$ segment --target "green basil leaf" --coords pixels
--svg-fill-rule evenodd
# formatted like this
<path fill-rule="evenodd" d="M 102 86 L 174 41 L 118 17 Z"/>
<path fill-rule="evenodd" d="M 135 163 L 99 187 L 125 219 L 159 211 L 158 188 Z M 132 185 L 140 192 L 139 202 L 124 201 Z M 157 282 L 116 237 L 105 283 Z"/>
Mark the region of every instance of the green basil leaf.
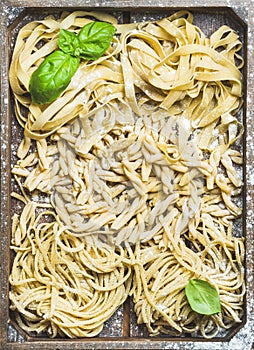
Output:
<path fill-rule="evenodd" d="M 79 46 L 79 41 L 75 33 L 62 29 L 61 28 L 58 41 L 58 45 L 60 49 L 64 52 L 68 54 L 73 55 L 77 57 L 79 56 L 79 50 L 77 50 Z"/>
<path fill-rule="evenodd" d="M 203 280 L 195 279 L 191 279 L 188 283 L 185 288 L 186 297 L 193 311 L 194 311 L 200 314 L 206 315 L 210 315 L 215 314 L 221 311 L 219 295 L 216 289 L 207 282 Z"/>
<path fill-rule="evenodd" d="M 81 57 L 87 60 L 93 60 L 97 59 L 102 56 L 109 47 L 116 29 L 113 25 L 105 22 L 99 22 L 91 22 L 84 26 L 81 30 L 78 35 L 81 50 Z"/>
<path fill-rule="evenodd" d="M 70 82 L 72 77 L 75 73 L 79 65 L 79 58 L 75 57 L 58 50 L 49 55 L 34 72 L 31 77 L 29 87 L 30 93 L 32 97 L 32 101 L 37 104 L 44 104 L 49 103 L 56 99 L 66 88 Z"/>
<path fill-rule="evenodd" d="M 58 50 L 49 55 L 32 75 L 30 81 L 29 88 L 33 102 L 37 104 L 45 104 L 54 101 L 66 88 L 70 82 L 72 77 L 78 68 L 81 57 L 87 60 L 94 60 L 100 57 L 108 48 L 111 42 L 116 29 L 113 25 L 105 22 L 91 22 L 82 28 L 78 35 L 72 32 L 62 29 L 60 31 L 58 43 L 60 50 Z"/>

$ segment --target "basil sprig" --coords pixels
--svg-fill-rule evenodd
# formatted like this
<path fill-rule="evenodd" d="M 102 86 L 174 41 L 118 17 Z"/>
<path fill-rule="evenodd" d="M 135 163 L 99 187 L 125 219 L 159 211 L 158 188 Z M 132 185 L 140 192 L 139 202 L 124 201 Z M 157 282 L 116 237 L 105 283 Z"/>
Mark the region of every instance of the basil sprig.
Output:
<path fill-rule="evenodd" d="M 188 301 L 192 310 L 200 314 L 206 315 L 210 315 L 215 314 L 221 311 L 221 307 L 220 302 L 219 295 L 216 289 L 207 282 L 203 280 L 197 279 L 191 279 L 188 283 L 185 288 L 185 293 Z"/>
<path fill-rule="evenodd" d="M 82 28 L 78 34 L 62 29 L 60 30 L 58 43 L 59 49 L 50 54 L 40 65 L 34 72 L 31 77 L 29 85 L 29 90 L 32 98 L 32 102 L 36 104 L 45 104 L 50 103 L 56 99 L 68 86 L 79 65 L 81 58 L 87 60 L 95 60 L 102 56 L 109 47 L 116 29 L 113 25 L 105 22 L 90 22 Z"/>

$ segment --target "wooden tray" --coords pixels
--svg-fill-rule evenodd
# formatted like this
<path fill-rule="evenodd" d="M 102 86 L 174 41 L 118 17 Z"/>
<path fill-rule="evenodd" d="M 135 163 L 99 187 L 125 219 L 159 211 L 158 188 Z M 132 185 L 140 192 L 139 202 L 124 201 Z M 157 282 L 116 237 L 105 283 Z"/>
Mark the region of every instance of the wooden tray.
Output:
<path fill-rule="evenodd" d="M 245 1 L 244 5 L 238 1 L 230 2 L 231 7 L 226 7 L 227 3 L 223 1 L 211 1 L 205 5 L 200 1 L 195 1 L 195 6 L 189 1 L 178 1 L 177 6 L 169 1 L 160 1 L 160 4 L 151 4 L 152 1 L 86 1 L 85 6 L 81 0 L 72 1 L 72 7 L 65 1 L 61 1 L 61 8 L 57 7 L 54 0 L 44 0 L 42 8 L 39 0 L 31 2 L 27 0 L 13 1 L 4 0 L 1 6 L 1 43 L 2 47 L 1 56 L 1 142 L 1 243 L 1 314 L 0 318 L 1 336 L 1 349 L 106 349 L 121 349 L 125 348 L 148 349 L 244 349 L 250 349 L 253 341 L 253 281 L 251 277 L 253 273 L 253 206 L 254 197 L 253 190 L 254 181 L 251 177 L 253 154 L 253 147 L 251 140 L 254 135 L 254 129 L 251 120 L 251 111 L 253 111 L 254 99 L 253 89 L 254 53 L 252 47 L 247 52 L 248 32 L 248 20 L 254 16 L 254 9 L 252 1 Z M 244 177 L 243 204 L 244 212 L 241 229 L 246 237 L 246 276 L 247 290 L 244 315 L 242 323 L 217 337 L 207 341 L 202 338 L 160 336 L 156 337 L 149 337 L 145 327 L 137 325 L 132 303 L 129 299 L 112 317 L 105 325 L 103 331 L 98 337 L 91 339 L 51 339 L 39 337 L 29 337 L 16 324 L 9 313 L 8 300 L 8 278 L 11 261 L 9 250 L 9 239 L 11 216 L 12 212 L 10 194 L 12 185 L 10 171 L 22 131 L 18 127 L 14 114 L 11 96 L 8 86 L 7 72 L 13 46 L 18 30 L 27 22 L 45 17 L 48 13 L 58 13 L 65 9 L 69 11 L 79 8 L 90 10 L 98 9 L 115 14 L 124 23 L 165 17 L 180 8 L 186 8 L 194 14 L 194 22 L 203 30 L 205 34 L 209 35 L 223 24 L 227 24 L 237 31 L 243 43 L 243 54 L 245 61 L 249 61 L 244 70 L 244 105 L 242 111 L 246 132 L 243 141 L 243 151 L 245 156 L 244 169 Z M 251 40 L 251 28 L 249 23 L 249 37 Z"/>

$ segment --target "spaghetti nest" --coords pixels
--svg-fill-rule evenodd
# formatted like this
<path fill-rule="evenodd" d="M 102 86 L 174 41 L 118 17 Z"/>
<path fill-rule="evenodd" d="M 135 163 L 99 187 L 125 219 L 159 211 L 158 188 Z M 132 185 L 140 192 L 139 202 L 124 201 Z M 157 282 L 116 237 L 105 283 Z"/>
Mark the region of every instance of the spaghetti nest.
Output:
<path fill-rule="evenodd" d="M 24 130 L 24 136 L 17 153 L 19 159 L 12 171 L 22 192 L 12 195 L 24 202 L 23 213 L 13 216 L 12 247 L 16 253 L 10 277 L 11 290 L 10 294 L 11 306 L 21 327 L 30 333 L 48 332 L 50 336 L 86 337 L 98 335 L 104 323 L 126 299 L 128 295 L 132 295 L 139 323 L 145 323 L 151 334 L 167 333 L 176 335 L 199 332 L 206 337 L 214 337 L 221 328 L 228 328 L 241 321 L 243 298 L 245 291 L 243 267 L 244 251 L 244 239 L 233 234 L 234 220 L 241 215 L 241 209 L 235 202 L 234 197 L 240 196 L 242 183 L 239 169 L 242 163 L 242 156 L 236 145 L 244 129 L 236 114 L 241 106 L 242 87 L 240 69 L 244 63 L 238 52 L 242 47 L 237 34 L 227 26 L 222 26 L 208 38 L 192 22 L 192 16 L 189 12 L 181 11 L 155 22 L 120 24 L 110 15 L 94 12 L 64 13 L 59 20 L 52 17 L 27 24 L 18 34 L 10 69 L 10 82 L 15 98 L 16 118 Z M 58 33 L 61 28 L 77 32 L 92 18 L 112 23 L 118 29 L 109 50 L 94 62 L 82 62 L 67 88 L 58 99 L 48 105 L 40 106 L 33 104 L 28 90 L 31 75 L 46 56 L 57 48 Z M 206 279 L 219 293 L 222 310 L 219 315 L 203 316 L 191 310 L 185 295 L 184 289 L 190 278 Z M 36 203 L 37 191 L 45 193 L 44 202 Z"/>

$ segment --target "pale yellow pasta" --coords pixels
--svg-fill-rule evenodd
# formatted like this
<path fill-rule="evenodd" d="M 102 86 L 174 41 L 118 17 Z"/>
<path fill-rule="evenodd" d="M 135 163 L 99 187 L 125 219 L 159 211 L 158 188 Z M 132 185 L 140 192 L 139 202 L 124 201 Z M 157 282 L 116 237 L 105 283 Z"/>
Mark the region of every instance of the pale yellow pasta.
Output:
<path fill-rule="evenodd" d="M 53 211 L 45 211 L 35 219 L 35 212 L 36 204 L 28 201 L 18 223 L 16 216 L 13 222 L 13 233 L 12 246 L 16 253 L 10 278 L 11 289 L 10 298 L 12 304 L 11 308 L 17 311 L 26 318 L 25 323 L 18 315 L 17 320 L 19 325 L 27 331 L 39 333 L 45 331 L 51 336 L 56 336 L 57 333 L 71 337 L 92 337 L 102 330 L 103 324 L 126 299 L 129 291 L 131 269 L 126 258 L 123 249 L 119 247 L 118 252 L 114 252 L 101 244 L 101 247 L 85 246 L 81 239 L 70 234 L 56 218 Z M 56 220 L 40 223 L 41 218 L 45 220 L 47 214 Z M 23 231 L 27 228 L 26 238 Z"/>
<path fill-rule="evenodd" d="M 18 324 L 30 334 L 46 332 L 51 336 L 91 337 L 100 333 L 104 324 L 130 294 L 139 323 L 145 323 L 151 335 L 166 333 L 175 335 L 188 334 L 214 337 L 222 328 L 227 329 L 241 321 L 245 289 L 243 268 L 244 254 L 244 238 L 234 236 L 234 220 L 241 216 L 241 208 L 234 199 L 241 193 L 242 180 L 239 168 L 242 163 L 241 152 L 232 148 L 242 136 L 243 126 L 236 115 L 242 104 L 241 68 L 244 63 L 238 52 L 241 46 L 237 33 L 227 26 L 222 26 L 208 38 L 193 22 L 192 15 L 187 11 L 180 11 L 167 18 L 152 22 L 120 24 L 110 15 L 97 12 L 76 11 L 72 13 L 64 13 L 58 20 L 51 16 L 39 21 L 29 23 L 19 31 L 10 68 L 10 82 L 14 95 L 17 120 L 24 130 L 24 137 L 16 153 L 19 159 L 12 169 L 21 191 L 12 195 L 25 204 L 21 215 L 13 215 L 12 248 L 16 253 L 10 277 L 10 299 Z M 100 59 L 89 62 L 83 60 L 66 90 L 52 103 L 42 106 L 34 105 L 28 92 L 30 76 L 46 56 L 57 48 L 57 40 L 60 28 L 77 31 L 91 20 L 91 16 L 114 24 L 117 30 L 110 47 Z M 222 310 L 218 315 L 203 316 L 193 311 L 187 301 L 184 289 L 191 277 L 208 281 L 219 293 Z M 43 202 L 35 202 L 38 191 L 44 193 Z"/>

